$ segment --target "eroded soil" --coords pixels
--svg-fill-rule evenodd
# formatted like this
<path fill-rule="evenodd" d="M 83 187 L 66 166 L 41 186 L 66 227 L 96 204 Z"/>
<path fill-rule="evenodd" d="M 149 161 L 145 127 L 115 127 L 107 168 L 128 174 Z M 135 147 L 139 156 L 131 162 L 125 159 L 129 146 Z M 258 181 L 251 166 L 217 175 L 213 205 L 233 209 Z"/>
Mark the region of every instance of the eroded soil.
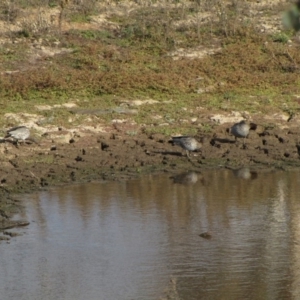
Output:
<path fill-rule="evenodd" d="M 281 126 L 259 126 L 251 132 L 244 146 L 241 140 L 235 141 L 233 136 L 228 132 L 231 124 L 216 125 L 213 133 L 207 134 L 201 151 L 192 154 L 191 160 L 187 159 L 185 151 L 169 143 L 170 137 L 159 134 L 146 134 L 144 128 L 138 128 L 135 135 L 128 135 L 127 130 L 123 125 L 113 126 L 102 133 L 96 133 L 84 131 L 78 133 L 70 138 L 69 132 L 60 128 L 55 132 L 44 134 L 39 145 L 26 143 L 17 146 L 11 142 L 4 142 L 0 144 L 1 158 L 1 166 L 0 180 L 1 184 L 0 221 L 1 230 L 28 224 L 26 220 L 12 221 L 11 217 L 21 209 L 21 204 L 10 195 L 17 193 L 22 193 L 45 188 L 49 186 L 67 184 L 74 182 L 85 182 L 93 180 L 124 180 L 146 172 L 165 171 L 172 173 L 177 173 L 188 170 L 195 170 L 200 171 L 204 168 L 217 167 L 224 167 L 237 168 L 243 166 L 248 166 L 252 168 L 287 168 L 300 166 L 299 154 L 300 150 L 299 138 L 300 132 L 298 126 L 293 126 L 286 122 Z M 65 137 L 65 142 L 60 142 L 55 136 Z"/>

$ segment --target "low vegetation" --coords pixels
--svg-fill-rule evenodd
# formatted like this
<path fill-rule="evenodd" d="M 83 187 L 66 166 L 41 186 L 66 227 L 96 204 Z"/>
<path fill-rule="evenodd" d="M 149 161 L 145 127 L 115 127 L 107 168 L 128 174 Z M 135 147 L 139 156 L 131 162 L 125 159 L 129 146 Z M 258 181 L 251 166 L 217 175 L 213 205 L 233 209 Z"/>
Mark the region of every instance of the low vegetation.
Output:
<path fill-rule="evenodd" d="M 300 51 L 293 32 L 281 28 L 281 14 L 288 4 L 279 2 L 270 6 L 251 1 L 236 1 L 208 0 L 202 1 L 170 0 L 110 1 L 82 0 L 66 1 L 8 0 L 0 4 L 1 33 L 0 54 L 0 95 L 1 115 L 10 112 L 27 112 L 51 115 L 53 124 L 69 126 L 68 116 L 72 114 L 64 109 L 58 109 L 51 113 L 38 111 L 36 105 L 50 105 L 74 102 L 80 107 L 101 109 L 105 110 L 120 106 L 124 101 L 154 99 L 158 103 L 139 107 L 139 113 L 130 117 L 139 124 L 168 123 L 170 127 L 155 127 L 150 130 L 168 132 L 176 131 L 191 131 L 183 120 L 189 120 L 197 115 L 203 109 L 219 111 L 246 110 L 252 113 L 286 112 L 292 114 L 298 113 L 300 92 L 299 77 Z M 121 117 L 117 112 L 101 115 L 101 121 L 110 123 L 112 119 Z M 0 118 L 2 126 L 8 126 L 6 118 Z M 204 124 L 203 131 L 208 130 Z"/>

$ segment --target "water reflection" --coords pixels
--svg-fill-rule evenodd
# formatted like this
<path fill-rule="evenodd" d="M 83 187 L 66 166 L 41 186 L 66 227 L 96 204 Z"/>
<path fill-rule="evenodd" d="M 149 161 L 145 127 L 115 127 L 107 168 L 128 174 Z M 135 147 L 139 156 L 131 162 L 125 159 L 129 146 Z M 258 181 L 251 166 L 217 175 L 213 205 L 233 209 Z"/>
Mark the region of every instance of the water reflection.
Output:
<path fill-rule="evenodd" d="M 251 171 L 249 167 L 241 167 L 243 168 L 235 169 L 233 171 L 234 175 L 238 178 L 244 179 L 247 180 L 252 179 L 250 180 L 256 179 L 258 175 L 257 171 Z"/>
<path fill-rule="evenodd" d="M 169 178 L 173 180 L 173 183 L 183 184 L 185 185 L 194 184 L 201 180 L 202 183 L 204 183 L 204 178 L 202 174 L 194 171 L 188 171 L 190 172 L 185 172 L 175 175 L 174 175 Z"/>
<path fill-rule="evenodd" d="M 172 175 L 151 175 L 125 182 L 94 183 L 54 189 L 28 196 L 26 200 L 28 204 L 26 215 L 32 223 L 22 236 L 12 240 L 10 244 L 1 243 L 0 248 L 0 281 L 1 299 L 115 299 L 300 299 L 300 200 L 300 172 L 267 172 L 256 174 L 255 180 L 251 180 L 251 169 L 242 170 L 213 170 Z M 211 238 L 201 238 L 202 233 L 209 233 Z"/>

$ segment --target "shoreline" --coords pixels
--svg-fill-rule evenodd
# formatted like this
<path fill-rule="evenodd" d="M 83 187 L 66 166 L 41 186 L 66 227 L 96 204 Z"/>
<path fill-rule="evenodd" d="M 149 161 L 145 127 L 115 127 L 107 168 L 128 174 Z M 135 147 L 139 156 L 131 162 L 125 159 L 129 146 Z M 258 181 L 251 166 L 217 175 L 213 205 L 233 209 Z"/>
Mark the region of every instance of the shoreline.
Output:
<path fill-rule="evenodd" d="M 35 144 L 25 144 L 17 147 L 11 143 L 4 143 L 0 144 L 2 171 L 0 175 L 0 192 L 1 196 L 0 207 L 0 230 L 26 225 L 26 220 L 12 221 L 12 217 L 22 209 L 27 204 L 14 199 L 13 195 L 17 194 L 28 193 L 49 187 L 68 184 L 104 180 L 127 180 L 147 173 L 166 172 L 172 174 L 190 171 L 201 172 L 201 169 L 214 168 L 224 168 L 237 169 L 244 166 L 257 170 L 274 169 L 280 169 L 284 170 L 300 167 L 298 138 L 300 134 L 300 130 L 296 127 L 274 128 L 261 128 L 251 132 L 244 148 L 242 141 L 234 142 L 233 136 L 228 133 L 229 124 L 225 124 L 217 126 L 213 134 L 208 134 L 200 152 L 192 153 L 191 161 L 187 158 L 184 150 L 168 143 L 170 137 L 159 134 L 145 134 L 141 128 L 134 137 L 119 129 L 111 128 L 105 133 L 79 133 L 66 144 L 52 138 L 42 137 L 39 146 Z M 70 134 L 57 129 L 60 136 Z M 195 137 L 200 139 L 200 135 Z"/>

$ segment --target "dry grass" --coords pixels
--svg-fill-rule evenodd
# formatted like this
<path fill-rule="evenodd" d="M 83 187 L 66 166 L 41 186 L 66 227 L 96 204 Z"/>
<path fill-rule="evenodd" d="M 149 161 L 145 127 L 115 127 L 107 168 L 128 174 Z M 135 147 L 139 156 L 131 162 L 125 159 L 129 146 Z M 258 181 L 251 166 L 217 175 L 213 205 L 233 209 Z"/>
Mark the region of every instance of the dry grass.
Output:
<path fill-rule="evenodd" d="M 28 104 L 53 103 L 61 103 L 72 98 L 90 100 L 79 105 L 95 106 L 118 105 L 120 99 L 152 98 L 158 100 L 174 99 L 170 105 L 157 106 L 158 112 L 153 108 L 142 108 L 136 120 L 142 123 L 150 123 L 153 114 L 167 112 L 174 121 L 182 107 L 188 107 L 187 111 L 193 111 L 200 105 L 210 109 L 223 110 L 237 109 L 255 111 L 273 110 L 298 111 L 298 103 L 293 101 L 293 95 L 299 94 L 299 72 L 300 54 L 296 43 L 291 44 L 286 42 L 293 36 L 288 32 L 267 34 L 256 27 L 255 15 L 249 13 L 250 7 L 248 2 L 236 1 L 194 1 L 164 1 L 159 3 L 152 1 L 111 1 L 106 4 L 97 5 L 97 1 L 78 1 L 62 4 L 58 1 L 45 1 L 44 7 L 56 8 L 65 23 L 72 24 L 78 23 L 73 30 L 63 31 L 58 30 L 57 24 L 41 23 L 35 29 L 23 27 L 19 31 L 9 32 L 9 39 L 0 46 L 0 91 L 1 101 L 5 111 L 26 109 Z M 14 23 L 23 10 L 29 8 L 36 9 L 37 1 L 8 1 L 0 7 L 2 18 L 7 24 Z M 168 54 L 179 49 L 196 49 L 200 46 L 214 48 L 220 47 L 221 51 L 211 55 L 190 58 L 184 57 L 175 60 Z M 97 29 L 91 18 L 98 14 L 107 18 Z M 278 15 L 280 7 L 271 9 L 266 7 L 264 11 L 267 16 Z M 58 55 L 48 55 L 46 49 L 70 49 Z M 183 113 L 183 117 L 190 117 L 190 113 Z M 250 96 L 257 97 L 249 102 Z M 38 46 L 31 46 L 38 41 Z M 79 22 L 85 22 L 88 26 Z"/>
<path fill-rule="evenodd" d="M 2 96 L 8 95 L 12 97 L 18 94 L 27 99 L 32 91 L 46 92 L 50 90 L 75 92 L 85 90 L 95 95 L 104 94 L 116 94 L 127 97 L 134 93 L 149 93 L 150 98 L 157 93 L 167 94 L 190 93 L 196 92 L 200 85 L 198 78 L 202 78 L 201 85 L 217 84 L 215 91 L 224 93 L 238 90 L 265 89 L 290 86 L 293 91 L 297 90 L 298 72 L 298 66 L 300 62 L 300 53 L 296 47 L 289 47 L 285 44 L 269 42 L 267 38 L 258 36 L 248 37 L 244 41 L 239 40 L 224 45 L 222 52 L 202 59 L 192 59 L 184 58 L 176 60 L 166 55 L 166 49 L 155 47 L 147 50 L 144 43 L 140 49 L 136 46 L 119 47 L 120 39 L 113 45 L 114 37 L 110 38 L 112 44 L 104 44 L 101 39 L 92 40 L 82 37 L 82 33 L 74 32 L 64 37 L 64 43 L 74 48 L 74 53 L 62 55 L 51 58 L 51 65 L 44 61 L 37 62 L 38 67 L 32 68 L 29 73 L 27 69 L 1 77 L 1 90 Z M 18 60 L 16 68 L 21 64 Z"/>

